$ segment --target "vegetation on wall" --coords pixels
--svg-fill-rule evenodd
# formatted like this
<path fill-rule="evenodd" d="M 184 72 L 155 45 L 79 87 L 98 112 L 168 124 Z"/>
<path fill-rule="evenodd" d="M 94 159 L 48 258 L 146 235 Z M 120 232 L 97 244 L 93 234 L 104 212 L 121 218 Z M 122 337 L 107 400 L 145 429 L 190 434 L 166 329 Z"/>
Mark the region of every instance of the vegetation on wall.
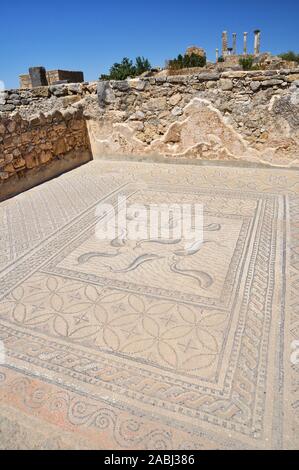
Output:
<path fill-rule="evenodd" d="M 284 60 L 289 61 L 293 61 L 299 63 L 299 54 L 296 53 L 292 51 L 287 51 L 289 52 L 282 53 L 278 56 L 280 57 Z"/>
<path fill-rule="evenodd" d="M 239 60 L 239 64 L 242 68 L 244 70 L 251 70 L 253 67 L 254 60 L 254 56 L 250 55 L 246 55 L 248 56 L 241 57 Z"/>
<path fill-rule="evenodd" d="M 196 54 L 193 53 L 189 55 L 187 54 L 184 55 L 180 54 L 174 59 L 168 61 L 167 67 L 172 70 L 176 70 L 184 68 L 200 67 L 204 67 L 206 64 L 206 56 L 200 56 Z"/>
<path fill-rule="evenodd" d="M 111 67 L 108 74 L 103 74 L 100 76 L 100 80 L 124 80 L 130 77 L 132 78 L 140 75 L 146 71 L 150 71 L 151 67 L 149 60 L 143 57 L 137 57 L 134 65 L 132 60 L 126 57 L 124 57 L 121 63 L 114 63 Z"/>
<path fill-rule="evenodd" d="M 221 63 L 225 61 L 223 56 L 219 56 L 218 59 L 218 63 Z"/>

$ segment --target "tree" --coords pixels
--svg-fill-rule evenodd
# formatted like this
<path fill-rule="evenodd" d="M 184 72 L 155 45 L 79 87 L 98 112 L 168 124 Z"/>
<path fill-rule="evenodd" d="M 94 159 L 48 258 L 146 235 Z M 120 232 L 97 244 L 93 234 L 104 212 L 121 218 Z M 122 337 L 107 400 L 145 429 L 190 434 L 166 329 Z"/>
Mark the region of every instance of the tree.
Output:
<path fill-rule="evenodd" d="M 206 64 L 206 56 L 200 56 L 194 53 L 190 54 L 185 54 L 184 56 L 180 54 L 175 58 L 171 60 L 168 61 L 168 68 L 172 70 L 176 70 L 184 68 L 201 67 L 205 66 Z"/>
<path fill-rule="evenodd" d="M 281 57 L 283 60 L 288 61 L 293 61 L 299 63 L 299 55 L 292 51 L 289 51 L 285 53 L 282 53 L 278 56 Z"/>
<path fill-rule="evenodd" d="M 124 80 L 130 77 L 134 77 L 139 75 L 146 71 L 151 70 L 151 65 L 148 59 L 141 57 L 137 57 L 134 66 L 133 61 L 126 57 L 124 57 L 121 63 L 114 63 L 110 69 L 108 75 L 101 74 L 100 79 L 103 80 Z"/>
<path fill-rule="evenodd" d="M 148 59 L 139 56 L 139 57 L 136 58 L 135 65 L 135 70 L 136 68 L 135 74 L 136 76 L 140 75 L 145 72 L 150 70 L 151 69 L 151 65 Z"/>

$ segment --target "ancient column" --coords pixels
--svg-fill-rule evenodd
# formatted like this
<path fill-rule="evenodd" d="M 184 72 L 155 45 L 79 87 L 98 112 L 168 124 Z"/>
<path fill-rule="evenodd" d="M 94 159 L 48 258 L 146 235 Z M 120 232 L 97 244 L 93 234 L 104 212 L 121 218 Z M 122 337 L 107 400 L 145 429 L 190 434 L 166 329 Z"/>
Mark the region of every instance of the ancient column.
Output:
<path fill-rule="evenodd" d="M 244 41 L 243 50 L 244 54 L 247 54 L 247 37 L 248 33 L 246 32 L 242 33 L 244 34 Z"/>
<path fill-rule="evenodd" d="M 227 54 L 227 45 L 228 47 L 227 33 L 228 32 L 224 31 L 222 33 L 222 55 L 224 58 Z"/>
<path fill-rule="evenodd" d="M 232 53 L 234 55 L 236 55 L 237 51 L 235 50 L 237 49 L 236 46 L 236 35 L 237 37 L 236 33 L 233 33 L 232 36 L 232 50 L 233 48 Z"/>
<path fill-rule="evenodd" d="M 220 49 L 216 48 L 216 64 L 218 62 L 219 56 L 219 50 Z"/>
<path fill-rule="evenodd" d="M 254 33 L 254 54 L 257 55 L 260 53 L 260 30 L 255 30 Z"/>
<path fill-rule="evenodd" d="M 261 33 L 259 30 L 257 37 L 257 48 L 258 52 L 256 53 L 260 54 L 260 37 Z"/>

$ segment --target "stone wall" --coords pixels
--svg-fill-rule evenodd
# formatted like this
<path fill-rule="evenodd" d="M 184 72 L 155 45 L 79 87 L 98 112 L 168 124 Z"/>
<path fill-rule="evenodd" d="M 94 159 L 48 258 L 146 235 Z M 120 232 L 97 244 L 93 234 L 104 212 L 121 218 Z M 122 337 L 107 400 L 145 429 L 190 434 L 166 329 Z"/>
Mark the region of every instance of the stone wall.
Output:
<path fill-rule="evenodd" d="M 0 92 L 0 118 L 3 114 L 7 115 L 10 113 L 16 112 L 20 113 L 23 117 L 29 117 L 40 112 L 47 112 L 56 109 L 61 109 L 66 107 L 81 99 L 86 95 L 96 92 L 96 83 L 78 83 L 54 85 L 23 89 L 11 89 Z"/>
<path fill-rule="evenodd" d="M 47 84 L 50 85 L 55 82 L 65 80 L 71 83 L 79 83 L 84 82 L 84 75 L 82 71 L 68 71 L 59 69 L 57 70 L 46 71 Z M 31 79 L 29 74 L 23 74 L 19 76 L 19 83 L 21 89 L 31 89 L 32 87 Z"/>
<path fill-rule="evenodd" d="M 91 155 L 86 124 L 81 107 L 75 108 L 70 107 L 66 110 L 56 111 L 51 113 L 41 114 L 30 119 L 24 119 L 18 114 L 0 118 L 0 200 L 27 189 L 48 179 L 90 160 Z"/>
<path fill-rule="evenodd" d="M 94 157 L 121 155 L 130 155 L 157 156 L 165 158 L 242 161 L 282 166 L 298 165 L 299 135 L 299 69 L 267 71 L 204 72 L 189 76 L 176 76 L 144 78 L 125 81 L 98 82 L 98 97 L 85 97 L 85 114 L 87 118 L 91 144 Z"/>
<path fill-rule="evenodd" d="M 19 76 L 19 85 L 21 89 L 27 89 L 32 88 L 31 80 L 29 74 L 23 74 Z"/>
<path fill-rule="evenodd" d="M 7 90 L 0 97 L 0 199 L 36 184 L 93 158 L 112 157 L 126 157 L 190 160 L 218 160 L 277 166 L 299 166 L 299 69 L 275 71 L 225 71 L 207 71 L 185 76 L 168 76 L 146 77 L 124 81 L 99 82 L 78 84 L 66 84 L 23 90 Z"/>

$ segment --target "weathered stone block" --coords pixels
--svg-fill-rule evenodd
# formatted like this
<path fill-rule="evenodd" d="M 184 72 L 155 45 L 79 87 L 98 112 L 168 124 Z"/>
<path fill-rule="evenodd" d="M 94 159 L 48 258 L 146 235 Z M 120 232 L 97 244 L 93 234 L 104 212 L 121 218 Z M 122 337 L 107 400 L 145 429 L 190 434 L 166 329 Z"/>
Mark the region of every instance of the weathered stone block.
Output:
<path fill-rule="evenodd" d="M 292 74 L 288 76 L 287 75 L 286 80 L 288 82 L 293 82 L 297 80 L 299 80 L 299 74 Z"/>
<path fill-rule="evenodd" d="M 166 105 L 166 97 L 159 97 L 157 98 L 150 98 L 146 104 L 145 105 L 146 108 L 153 111 L 164 109 Z"/>
<path fill-rule="evenodd" d="M 60 137 L 54 144 L 53 147 L 53 151 L 54 155 L 59 155 L 63 154 L 67 151 L 67 147 L 64 138 Z"/>
<path fill-rule="evenodd" d="M 13 94 L 9 94 L 9 100 L 18 100 L 20 99 L 20 95 L 16 93 L 11 93 Z"/>
<path fill-rule="evenodd" d="M 20 139 L 22 144 L 26 144 L 30 142 L 31 140 L 31 133 L 29 132 L 25 132 L 21 134 Z"/>
<path fill-rule="evenodd" d="M 44 164 L 48 162 L 52 157 L 52 153 L 49 151 L 42 151 L 40 155 L 39 154 L 39 159 L 42 164 Z"/>
<path fill-rule="evenodd" d="M 181 108 L 177 106 L 175 106 L 172 111 L 172 113 L 171 111 L 172 115 L 177 116 L 179 116 L 183 114 L 183 112 L 182 108 Z"/>
<path fill-rule="evenodd" d="M 38 166 L 38 159 L 36 153 L 33 151 L 25 155 L 24 154 L 24 159 L 26 163 L 26 167 L 29 169 L 33 168 L 37 166 Z"/>
<path fill-rule="evenodd" d="M 174 84 L 185 84 L 187 80 L 186 77 L 182 76 L 178 76 L 177 75 L 173 76 L 168 76 L 167 78 L 167 82 Z"/>
<path fill-rule="evenodd" d="M 228 72 L 223 72 L 221 75 L 222 78 L 232 78 L 238 79 L 246 77 L 247 73 L 246 71 L 226 71 Z"/>
<path fill-rule="evenodd" d="M 173 106 L 175 106 L 181 101 L 182 97 L 180 93 L 176 93 L 169 98 L 169 103 Z"/>
<path fill-rule="evenodd" d="M 109 82 L 99 82 L 97 89 L 98 98 L 99 106 L 104 108 L 106 104 L 110 104 L 115 102 L 116 98 L 115 94 L 110 86 Z"/>
<path fill-rule="evenodd" d="M 283 80 L 275 79 L 269 79 L 271 80 L 266 80 L 261 83 L 261 84 L 263 87 L 267 87 L 281 85 L 283 82 Z"/>
<path fill-rule="evenodd" d="M 66 96 L 68 93 L 67 87 L 63 84 L 59 85 L 51 85 L 49 88 L 50 93 L 55 96 L 57 97 Z"/>
<path fill-rule="evenodd" d="M 123 92 L 129 90 L 130 87 L 128 81 L 126 80 L 123 80 L 119 81 L 111 81 L 111 84 L 112 88 L 116 89 Z"/>
<path fill-rule="evenodd" d="M 30 67 L 29 69 L 29 73 L 31 81 L 32 87 L 47 86 L 48 82 L 47 83 L 46 71 L 44 67 Z"/>
<path fill-rule="evenodd" d="M 250 87 L 252 91 L 257 91 L 260 87 L 261 86 L 261 82 L 257 81 L 253 81 L 251 82 L 250 83 Z"/>
<path fill-rule="evenodd" d="M 215 72 L 204 72 L 197 75 L 198 80 L 202 81 L 217 80 L 220 78 L 220 74 Z"/>
<path fill-rule="evenodd" d="M 20 156 L 14 158 L 12 164 L 13 162 L 13 167 L 16 169 L 18 169 L 22 168 L 26 166 L 26 163 L 24 159 Z"/>
<path fill-rule="evenodd" d="M 233 83 L 231 79 L 229 79 L 221 78 L 219 81 L 219 85 L 222 90 L 225 91 L 229 91 L 233 89 Z"/>
<path fill-rule="evenodd" d="M 7 124 L 7 126 L 6 127 L 8 132 L 11 133 L 15 132 L 17 123 L 16 122 L 15 120 L 10 120 Z"/>
<path fill-rule="evenodd" d="M 10 154 L 6 154 L 4 160 L 5 164 L 11 163 L 12 162 L 14 157 L 13 153 L 8 153 Z"/>
<path fill-rule="evenodd" d="M 48 98 L 50 95 L 49 87 L 47 86 L 38 86 L 40 87 L 33 88 L 31 93 L 33 97 L 39 97 Z"/>
<path fill-rule="evenodd" d="M 12 104 L 0 104 L 0 112 L 10 112 L 14 110 L 16 106 Z"/>
<path fill-rule="evenodd" d="M 145 89 L 147 82 L 143 80 L 137 79 L 132 79 L 128 81 L 128 83 L 130 87 L 131 88 L 139 91 L 143 91 Z"/>
<path fill-rule="evenodd" d="M 129 120 L 138 120 L 140 121 L 145 119 L 145 114 L 141 111 L 136 111 L 136 112 L 132 114 L 129 118 Z"/>
<path fill-rule="evenodd" d="M 82 92 L 82 84 L 80 83 L 73 83 L 68 85 L 67 84 L 67 89 L 69 93 L 76 94 L 81 94 Z"/>

